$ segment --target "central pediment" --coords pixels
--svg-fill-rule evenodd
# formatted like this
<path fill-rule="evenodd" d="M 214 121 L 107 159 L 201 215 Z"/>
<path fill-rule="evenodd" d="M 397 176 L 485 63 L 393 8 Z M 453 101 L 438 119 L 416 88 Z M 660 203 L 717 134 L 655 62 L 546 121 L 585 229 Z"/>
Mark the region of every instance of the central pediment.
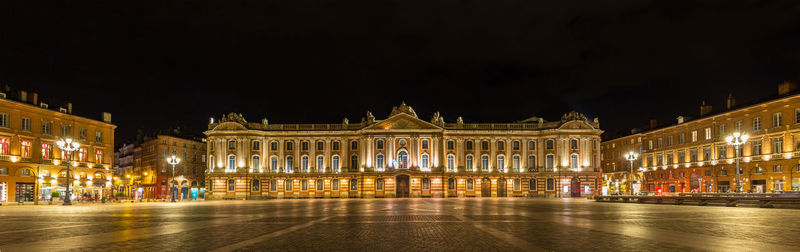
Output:
<path fill-rule="evenodd" d="M 417 118 L 405 113 L 400 113 L 394 115 L 383 121 L 365 128 L 369 130 L 376 130 L 385 129 L 398 130 L 398 129 L 402 130 L 406 129 L 411 130 L 420 130 L 443 129 L 435 125 Z"/>

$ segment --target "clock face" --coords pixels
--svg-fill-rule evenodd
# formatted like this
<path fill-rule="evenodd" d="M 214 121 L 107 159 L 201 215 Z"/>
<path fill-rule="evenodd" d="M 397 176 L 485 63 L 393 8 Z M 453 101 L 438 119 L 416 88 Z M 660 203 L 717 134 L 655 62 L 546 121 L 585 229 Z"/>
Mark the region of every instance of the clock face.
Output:
<path fill-rule="evenodd" d="M 405 146 L 406 145 L 406 141 L 404 140 L 400 140 L 399 143 L 400 146 Z"/>

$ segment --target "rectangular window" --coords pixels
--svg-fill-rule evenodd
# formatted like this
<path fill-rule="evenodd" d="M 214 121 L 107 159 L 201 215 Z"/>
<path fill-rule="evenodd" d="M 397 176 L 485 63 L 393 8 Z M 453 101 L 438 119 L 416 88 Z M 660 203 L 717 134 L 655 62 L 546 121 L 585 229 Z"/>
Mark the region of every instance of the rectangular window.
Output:
<path fill-rule="evenodd" d="M 779 173 L 782 172 L 782 165 L 773 165 L 773 172 Z"/>
<path fill-rule="evenodd" d="M 21 145 L 21 156 L 24 158 L 31 158 L 31 143 L 30 141 L 22 140 L 20 141 Z"/>
<path fill-rule="evenodd" d="M 339 190 L 339 181 L 338 179 L 334 179 L 332 182 L 332 190 L 337 191 Z"/>
<path fill-rule="evenodd" d="M 482 141 L 481 144 L 481 149 L 484 150 L 488 150 L 489 146 L 489 145 L 488 141 Z"/>
<path fill-rule="evenodd" d="M 322 141 L 318 141 L 317 144 L 317 150 L 324 150 L 324 142 Z"/>
<path fill-rule="evenodd" d="M 42 133 L 45 134 L 51 134 L 51 123 L 49 122 L 42 122 Z"/>
<path fill-rule="evenodd" d="M 667 137 L 667 144 L 668 146 L 672 146 L 673 144 L 673 136 L 671 135 Z"/>
<path fill-rule="evenodd" d="M 332 144 L 332 149 L 335 150 L 339 150 L 340 148 L 340 143 L 338 141 L 334 141 Z"/>
<path fill-rule="evenodd" d="M 270 191 L 274 192 L 277 191 L 277 180 L 273 179 L 271 180 L 270 181 Z"/>
<path fill-rule="evenodd" d="M 454 148 L 454 141 L 448 141 L 447 146 L 448 150 L 453 150 Z"/>
<path fill-rule="evenodd" d="M 95 138 L 96 138 L 95 141 L 99 143 L 102 142 L 102 132 L 98 131 L 96 131 Z"/>
<path fill-rule="evenodd" d="M 516 192 L 517 191 L 521 190 L 521 180 L 519 178 L 515 178 L 517 179 L 514 179 L 513 184 L 513 188 Z"/>
<path fill-rule="evenodd" d="M 775 137 L 777 138 L 772 138 L 773 148 L 773 152 L 771 153 L 776 154 L 783 153 L 782 149 L 783 141 L 783 137 Z"/>
<path fill-rule="evenodd" d="M 663 148 L 663 140 L 662 138 L 658 138 L 657 143 L 658 143 L 657 147 L 658 145 L 658 148 Z"/>
<path fill-rule="evenodd" d="M 324 181 L 322 179 L 318 179 L 317 181 L 316 179 L 316 191 L 322 192 L 323 190 L 324 192 Z"/>
<path fill-rule="evenodd" d="M 726 158 L 727 150 L 726 146 L 719 146 L 718 149 L 718 159 L 724 159 Z"/>
<path fill-rule="evenodd" d="M 772 126 L 773 128 L 778 127 L 780 127 L 782 123 L 782 113 L 780 112 L 776 112 L 778 113 L 774 113 L 772 118 L 773 122 Z"/>
<path fill-rule="evenodd" d="M 723 125 L 719 125 L 719 137 L 722 139 L 724 139 L 725 135 L 726 128 L 725 126 L 727 125 L 721 124 Z"/>
<path fill-rule="evenodd" d="M 350 182 L 350 190 L 355 191 L 358 189 L 358 181 L 355 179 L 351 179 Z"/>
<path fill-rule="evenodd" d="M 685 152 L 684 151 L 680 151 L 679 153 L 678 151 L 678 159 L 677 163 L 682 163 L 686 162 L 685 156 Z"/>
<path fill-rule="evenodd" d="M 86 148 L 80 148 L 79 151 L 79 161 L 84 162 L 86 162 L 88 154 L 88 152 Z"/>
<path fill-rule="evenodd" d="M 61 133 L 62 137 L 67 137 L 71 136 L 71 126 L 66 125 L 62 125 L 61 128 Z"/>
<path fill-rule="evenodd" d="M 301 143 L 301 147 L 303 148 L 300 148 L 304 151 L 307 151 L 309 148 L 309 142 L 305 141 Z"/>
<path fill-rule="evenodd" d="M 712 138 L 711 128 L 705 128 L 705 139 L 707 140 Z"/>
<path fill-rule="evenodd" d="M 551 191 L 554 190 L 554 179 L 552 178 L 547 178 L 546 183 L 546 189 Z"/>
<path fill-rule="evenodd" d="M 302 181 L 301 179 L 301 190 L 303 191 L 307 191 L 308 189 L 308 181 L 307 179 L 303 179 Z"/>
<path fill-rule="evenodd" d="M 762 141 L 760 140 L 755 140 L 753 141 L 752 142 L 752 155 L 761 155 L 762 153 Z"/>
<path fill-rule="evenodd" d="M 102 163 L 102 159 L 103 153 L 101 150 L 96 150 L 95 157 L 95 163 Z M 185 166 L 184 167 L 185 169 Z"/>
<path fill-rule="evenodd" d="M 698 162 L 698 151 L 697 149 L 694 149 L 690 150 L 690 162 Z"/>
<path fill-rule="evenodd" d="M 760 130 L 761 128 L 760 116 L 752 119 L 753 129 L 755 131 Z"/>
<path fill-rule="evenodd" d="M 278 143 L 276 141 L 272 141 L 274 142 L 271 142 L 270 147 L 272 151 L 277 151 L 278 147 Z"/>
<path fill-rule="evenodd" d="M 671 152 L 667 154 L 666 164 L 671 165 L 673 163 L 674 157 L 673 152 L 672 154 Z"/>
<path fill-rule="evenodd" d="M 252 187 L 252 191 L 260 191 L 260 181 L 256 179 L 253 179 L 251 182 Z"/>
<path fill-rule="evenodd" d="M 79 133 L 80 139 L 86 139 L 87 137 L 87 130 L 85 129 L 80 129 Z"/>
<path fill-rule="evenodd" d="M 697 140 L 697 131 L 692 131 L 692 135 L 691 140 L 692 142 L 696 142 Z"/>
<path fill-rule="evenodd" d="M 293 180 L 289 179 L 288 179 L 286 180 L 285 181 L 285 191 L 292 191 L 293 189 Z"/>
<path fill-rule="evenodd" d="M 48 160 L 51 159 L 52 151 L 52 145 L 50 144 L 42 144 L 42 159 Z"/>
<path fill-rule="evenodd" d="M 429 178 L 423 178 L 422 181 L 422 189 L 425 190 L 429 190 L 430 188 L 430 182 Z"/>
<path fill-rule="evenodd" d="M 5 113 L 0 113 L 0 127 L 3 127 L 8 128 L 9 126 L 9 115 Z"/>
<path fill-rule="evenodd" d="M 252 146 L 253 148 L 251 149 L 256 150 L 260 150 L 260 141 L 253 141 L 253 146 Z"/>
<path fill-rule="evenodd" d="M 228 180 L 227 189 L 229 191 L 235 191 L 235 180 L 231 179 Z"/>
<path fill-rule="evenodd" d="M 32 119 L 23 117 L 22 120 L 22 130 L 25 131 L 31 131 L 31 120 Z"/>
<path fill-rule="evenodd" d="M 709 147 L 707 147 L 703 149 L 704 153 L 704 159 L 702 160 L 707 161 L 711 160 L 711 148 Z"/>
<path fill-rule="evenodd" d="M 684 144 L 685 142 L 685 136 L 682 132 L 680 135 L 679 133 L 679 144 Z"/>
<path fill-rule="evenodd" d="M 795 123 L 800 123 L 800 108 L 797 108 L 795 111 Z"/>

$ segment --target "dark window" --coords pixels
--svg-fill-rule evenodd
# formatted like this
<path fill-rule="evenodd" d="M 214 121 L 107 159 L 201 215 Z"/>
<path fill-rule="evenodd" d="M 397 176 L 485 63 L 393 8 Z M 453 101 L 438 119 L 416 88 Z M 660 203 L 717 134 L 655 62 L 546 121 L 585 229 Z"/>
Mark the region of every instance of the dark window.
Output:
<path fill-rule="evenodd" d="M 423 190 L 427 190 L 430 189 L 430 182 L 429 178 L 423 178 L 422 181 L 422 188 Z"/>
<path fill-rule="evenodd" d="M 323 150 L 324 148 L 324 142 L 322 141 L 318 141 L 317 144 L 317 150 Z"/>
<path fill-rule="evenodd" d="M 228 182 L 228 191 L 235 191 L 235 180 L 231 179 L 229 179 Z"/>
<path fill-rule="evenodd" d="M 468 150 L 472 150 L 473 148 L 473 141 L 466 141 L 466 149 Z"/>
<path fill-rule="evenodd" d="M 546 183 L 546 187 L 547 185 L 546 189 L 548 190 L 552 190 L 556 189 L 553 187 L 555 186 L 554 183 L 554 179 L 552 178 L 547 178 Z"/>
<path fill-rule="evenodd" d="M 518 141 L 513 141 L 512 145 L 512 149 L 515 150 L 519 150 L 520 148 L 520 142 Z"/>
<path fill-rule="evenodd" d="M 497 149 L 500 150 L 504 150 L 504 141 L 498 141 L 497 144 Z"/>
<path fill-rule="evenodd" d="M 285 145 L 286 145 L 285 147 L 285 151 L 286 150 L 290 151 L 293 150 L 293 142 L 289 141 L 287 141 Z"/>
<path fill-rule="evenodd" d="M 317 191 L 324 191 L 324 181 L 321 179 L 317 179 L 316 181 L 316 185 Z"/>
<path fill-rule="evenodd" d="M 454 148 L 454 141 L 450 140 L 449 142 L 448 140 L 447 146 L 448 150 L 453 150 Z"/>
<path fill-rule="evenodd" d="M 467 190 L 473 190 L 474 186 L 474 182 L 472 178 L 468 178 L 470 179 L 467 179 Z"/>
<path fill-rule="evenodd" d="M 340 148 L 340 143 L 338 141 L 334 141 L 332 144 L 332 149 L 335 150 L 339 150 Z"/>
<path fill-rule="evenodd" d="M 260 148 L 260 142 L 258 141 L 254 141 L 253 144 L 253 150 L 259 150 Z"/>
<path fill-rule="evenodd" d="M 285 191 L 292 191 L 293 187 L 293 181 L 291 179 L 287 179 L 286 181 L 285 179 Z"/>
<path fill-rule="evenodd" d="M 228 142 L 228 149 L 232 149 L 231 150 L 235 149 L 236 142 L 232 140 Z"/>
<path fill-rule="evenodd" d="M 428 140 L 422 140 L 421 147 L 422 145 L 422 149 L 428 149 L 429 145 L 429 144 Z"/>
<path fill-rule="evenodd" d="M 273 179 L 271 180 L 270 181 L 270 191 L 277 191 L 277 180 Z"/>
<path fill-rule="evenodd" d="M 487 141 L 482 141 L 481 144 L 481 149 L 484 150 L 488 150 L 489 148 L 489 142 Z"/>
<path fill-rule="evenodd" d="M 529 181 L 529 190 L 533 191 L 536 190 L 536 180 L 535 178 L 531 178 Z"/>
<path fill-rule="evenodd" d="M 535 150 L 535 141 L 529 141 L 528 144 L 528 150 Z"/>
<path fill-rule="evenodd" d="M 358 149 L 358 142 L 356 141 L 352 141 L 351 144 L 351 149 L 354 150 Z"/>
<path fill-rule="evenodd" d="M 272 143 L 271 141 L 271 150 L 273 151 L 277 151 L 278 147 L 278 143 L 277 141 L 273 141 Z"/>
<path fill-rule="evenodd" d="M 260 181 L 256 179 L 253 179 L 251 183 L 252 185 L 252 191 L 259 191 L 260 189 Z"/>
<path fill-rule="evenodd" d="M 453 178 L 449 178 L 448 181 L 448 189 L 451 190 L 455 190 L 455 179 Z"/>
<path fill-rule="evenodd" d="M 357 179 L 351 179 L 350 182 L 350 190 L 354 191 L 358 189 L 358 183 Z"/>
<path fill-rule="evenodd" d="M 379 149 L 383 149 L 384 147 L 384 141 L 382 140 L 377 140 L 376 143 L 376 148 Z"/>
<path fill-rule="evenodd" d="M 358 160 L 358 156 L 354 155 L 351 158 L 351 166 L 350 168 L 354 169 L 359 167 Z"/>
<path fill-rule="evenodd" d="M 309 149 L 309 142 L 305 141 L 301 143 L 301 150 L 306 151 Z"/>
<path fill-rule="evenodd" d="M 383 190 L 384 185 L 384 181 L 383 178 L 379 178 L 377 179 L 376 180 L 376 190 Z"/>
<path fill-rule="evenodd" d="M 550 150 L 554 149 L 553 142 L 553 140 L 547 140 L 546 143 L 546 149 Z"/>

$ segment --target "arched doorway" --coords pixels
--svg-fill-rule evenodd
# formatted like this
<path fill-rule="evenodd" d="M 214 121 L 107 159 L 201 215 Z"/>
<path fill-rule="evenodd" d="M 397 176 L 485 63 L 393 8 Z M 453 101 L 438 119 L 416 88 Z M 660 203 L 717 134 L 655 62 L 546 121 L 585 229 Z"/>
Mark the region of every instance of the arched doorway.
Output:
<path fill-rule="evenodd" d="M 499 178 L 497 181 L 497 197 L 505 197 L 507 196 L 507 192 L 506 179 L 502 178 Z"/>
<path fill-rule="evenodd" d="M 571 193 L 571 197 L 580 197 L 581 195 L 581 183 L 579 178 L 575 177 L 573 177 L 571 181 L 571 187 L 570 185 Z"/>
<path fill-rule="evenodd" d="M 396 197 L 399 198 L 405 198 L 409 197 L 409 176 L 407 175 L 398 175 L 396 178 Z"/>
<path fill-rule="evenodd" d="M 483 178 L 481 182 L 481 196 L 484 197 L 491 197 L 491 180 L 488 178 Z"/>

